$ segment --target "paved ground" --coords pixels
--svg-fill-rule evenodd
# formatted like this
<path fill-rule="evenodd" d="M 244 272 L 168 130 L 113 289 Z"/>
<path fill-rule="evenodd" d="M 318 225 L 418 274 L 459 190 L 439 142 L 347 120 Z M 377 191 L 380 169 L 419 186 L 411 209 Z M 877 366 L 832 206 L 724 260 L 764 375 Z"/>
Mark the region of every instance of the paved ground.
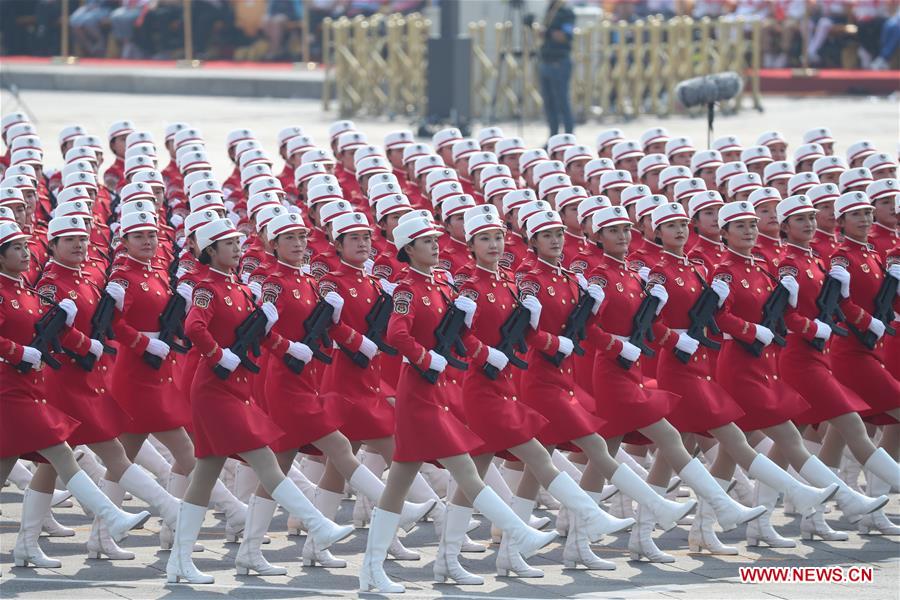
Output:
<path fill-rule="evenodd" d="M 176 121 L 186 121 L 199 128 L 206 137 L 215 172 L 224 178 L 233 169 L 225 153 L 225 136 L 229 130 L 242 126 L 251 128 L 269 152 L 277 159 L 276 133 L 282 126 L 299 125 L 319 144 L 326 144 L 328 124 L 339 117 L 321 111 L 321 103 L 310 100 L 294 100 L 92 93 L 21 91 L 21 98 L 33 113 L 44 144 L 48 165 L 57 167 L 61 162 L 55 136 L 64 125 L 79 123 L 105 139 L 107 128 L 115 120 L 129 118 L 162 142 L 165 123 Z M 847 146 L 858 140 L 868 139 L 887 152 L 896 152 L 900 131 L 897 97 L 887 98 L 864 97 L 810 98 L 767 96 L 764 100 L 766 111 L 762 113 L 747 109 L 737 115 L 716 119 L 716 135 L 734 134 L 746 145 L 752 145 L 759 133 L 772 129 L 780 130 L 795 148 L 805 130 L 822 125 L 830 126 L 838 142 L 838 153 L 844 157 Z M 593 122 L 577 127 L 576 134 L 583 143 L 593 145 L 597 132 L 608 127 L 619 127 L 635 139 L 646 129 L 657 124 L 667 128 L 670 134 L 690 136 L 698 148 L 706 145 L 706 119 L 676 116 L 664 120 L 644 118 L 629 122 Z M 409 121 L 365 118 L 356 118 L 356 122 L 374 144 L 381 144 L 385 134 L 393 129 L 410 127 Z M 541 145 L 546 141 L 546 126 L 536 122 L 525 124 L 521 134 L 528 144 Z M 19 109 L 16 100 L 5 90 L 1 95 L 3 113 Z M 519 135 L 516 123 L 505 123 L 501 126 L 507 135 Z"/>
<path fill-rule="evenodd" d="M 739 556 L 721 557 L 688 554 L 686 526 L 661 535 L 659 546 L 677 557 L 676 563 L 668 565 L 628 562 L 626 535 L 608 539 L 594 551 L 617 564 L 617 572 L 563 571 L 561 564 L 562 544 L 554 544 L 529 562 L 545 570 L 545 579 L 523 580 L 493 577 L 495 547 L 484 554 L 465 554 L 464 565 L 487 578 L 483 587 L 458 587 L 431 583 L 431 573 L 437 543 L 430 524 L 423 524 L 406 537 L 407 546 L 420 550 L 423 559 L 417 562 L 388 562 L 387 573 L 408 585 L 406 597 L 421 598 L 587 598 L 591 597 L 704 599 L 709 598 L 761 598 L 816 599 L 839 595 L 882 600 L 900 597 L 900 539 L 851 534 L 849 542 L 806 542 L 791 550 L 747 548 L 742 527 L 721 537 L 739 548 Z M 270 529 L 271 544 L 263 547 L 269 561 L 288 567 L 288 577 L 235 577 L 233 562 L 238 545 L 224 543 L 223 523 L 210 512 L 200 539 L 207 550 L 194 556 L 198 568 L 216 576 L 216 585 L 192 589 L 183 585 L 166 585 L 164 573 L 168 553 L 157 550 L 158 519 L 151 519 L 144 530 L 131 535 L 122 545 L 138 555 L 134 561 L 87 560 L 84 547 L 91 525 L 77 508 L 55 510 L 59 521 L 78 530 L 75 538 L 42 539 L 44 552 L 63 561 L 61 569 L 34 569 L 12 568 L 11 555 L 20 514 L 20 492 L 8 486 L 2 495 L 3 513 L 0 523 L 0 562 L 2 566 L 1 598 L 125 598 L 129 599 L 346 597 L 356 595 L 357 575 L 365 545 L 365 535 L 355 535 L 335 547 L 335 554 L 348 560 L 348 569 L 302 568 L 299 559 L 303 538 L 286 537 L 286 516 L 278 513 Z M 853 565 L 873 566 L 874 582 L 865 584 L 740 584 L 739 566 L 817 567 Z M 775 525 L 788 537 L 799 538 L 799 519 L 778 516 Z M 344 501 L 337 521 L 348 522 L 352 511 L 352 501 Z M 471 537 L 481 540 L 489 539 L 489 527 L 484 523 Z M 895 495 L 887 511 L 896 521 L 900 503 Z M 848 522 L 830 516 L 834 528 L 852 530 Z M 126 508 L 135 509 L 142 504 L 137 500 L 126 503 Z"/>

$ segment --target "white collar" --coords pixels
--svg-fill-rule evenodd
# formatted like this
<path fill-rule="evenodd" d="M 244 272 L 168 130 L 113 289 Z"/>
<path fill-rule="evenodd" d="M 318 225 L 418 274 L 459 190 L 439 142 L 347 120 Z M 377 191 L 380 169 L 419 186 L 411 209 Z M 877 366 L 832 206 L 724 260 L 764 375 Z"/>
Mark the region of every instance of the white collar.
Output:
<path fill-rule="evenodd" d="M 281 260 L 278 260 L 277 263 L 297 272 L 302 272 L 302 265 L 297 265 L 299 266 L 292 265 Z"/>
<path fill-rule="evenodd" d="M 778 246 L 783 245 L 782 239 L 769 236 L 761 232 L 757 232 L 759 236 L 773 241 L 777 243 Z"/>
<path fill-rule="evenodd" d="M 746 261 L 749 261 L 751 265 L 755 265 L 756 258 L 752 255 L 744 255 L 735 251 L 728 246 L 727 251 L 730 253 Z"/>
<path fill-rule="evenodd" d="M 790 242 L 786 242 L 786 245 L 793 247 L 800 250 L 804 253 L 812 257 L 814 251 L 812 247 L 806 248 Z"/>
<path fill-rule="evenodd" d="M 476 263 L 475 267 L 489 274 L 493 277 L 497 279 L 500 279 L 500 274 L 499 270 L 497 271 L 493 271 L 484 267 L 481 266 Z"/>
<path fill-rule="evenodd" d="M 359 271 L 361 274 L 365 275 L 365 268 L 363 267 L 359 267 L 350 264 L 341 259 L 339 262 L 342 264 L 355 271 Z"/>
<path fill-rule="evenodd" d="M 543 263 L 556 271 L 558 275 L 562 275 L 563 271 L 563 270 L 560 264 L 556 264 L 556 265 L 550 263 L 539 257 L 538 256 L 537 261 Z"/>
<path fill-rule="evenodd" d="M 20 286 L 23 286 L 23 280 L 21 277 L 17 278 L 11 276 L 5 273 L 1 272 L 0 271 L 0 276 L 2 276 L 6 278 L 11 280 Z"/>
<path fill-rule="evenodd" d="M 689 260 L 686 254 L 680 256 L 675 254 L 670 251 L 663 249 L 662 252 L 663 254 L 667 254 L 677 259 L 681 263 L 685 265 L 689 265 Z"/>
<path fill-rule="evenodd" d="M 426 278 L 432 283 L 435 283 L 435 279 L 433 271 L 429 273 L 423 272 L 411 266 L 409 268 L 410 271 L 417 273 Z"/>
<path fill-rule="evenodd" d="M 81 266 L 77 267 L 71 267 L 64 264 L 52 258 L 51 257 L 50 262 L 68 270 L 77 272 L 79 275 L 81 272 Z"/>
<path fill-rule="evenodd" d="M 721 250 L 724 249 L 724 245 L 721 239 L 717 241 L 707 237 L 701 234 L 697 234 L 701 239 L 706 241 L 711 244 L 715 245 L 717 247 Z"/>

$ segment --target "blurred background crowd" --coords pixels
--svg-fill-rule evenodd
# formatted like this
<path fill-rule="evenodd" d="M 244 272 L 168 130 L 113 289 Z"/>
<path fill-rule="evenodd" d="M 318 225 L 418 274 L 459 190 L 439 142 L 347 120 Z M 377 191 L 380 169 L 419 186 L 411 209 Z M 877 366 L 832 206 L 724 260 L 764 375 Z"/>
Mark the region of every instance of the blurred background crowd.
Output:
<path fill-rule="evenodd" d="M 808 66 L 825 68 L 876 69 L 896 68 L 900 38 L 900 0 L 572 0 L 568 3 L 579 13 L 632 21 L 652 15 L 758 19 L 765 20 L 763 68 L 778 68 Z M 58 53 L 62 11 L 68 7 L 74 54 L 81 57 L 148 59 L 177 59 L 183 55 L 185 0 L 1 0 L 0 5 L 0 51 L 4 55 L 48 56 Z M 441 0 L 188 0 L 195 57 L 206 60 L 300 61 L 304 43 L 308 43 L 311 61 L 321 59 L 321 22 L 328 17 L 420 12 L 436 9 Z M 509 0 L 470 0 L 484 4 L 516 2 Z"/>

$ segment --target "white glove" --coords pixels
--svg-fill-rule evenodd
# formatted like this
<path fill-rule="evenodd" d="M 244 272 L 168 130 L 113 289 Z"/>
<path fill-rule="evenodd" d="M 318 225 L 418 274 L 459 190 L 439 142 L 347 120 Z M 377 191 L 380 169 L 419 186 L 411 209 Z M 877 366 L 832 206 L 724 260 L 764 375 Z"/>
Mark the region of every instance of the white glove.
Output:
<path fill-rule="evenodd" d="M 657 315 L 659 315 L 667 302 L 669 297 L 668 292 L 662 284 L 657 283 L 653 285 L 649 291 L 649 295 L 655 297 L 659 299 L 659 303 L 656 312 Z"/>
<path fill-rule="evenodd" d="M 699 349 L 699 341 L 685 333 L 680 333 L 676 345 L 677 349 L 692 355 Z"/>
<path fill-rule="evenodd" d="M 222 356 L 217 364 L 232 373 L 240 364 L 240 358 L 228 348 L 223 348 L 222 352 L 223 352 Z"/>
<path fill-rule="evenodd" d="M 576 273 L 576 279 L 579 285 L 582 290 L 587 290 L 589 285 L 587 280 L 583 274 L 584 273 Z"/>
<path fill-rule="evenodd" d="M 262 290 L 261 285 L 258 281 L 254 281 L 247 284 L 253 296 L 255 301 L 257 301 L 261 298 L 262 294 Z"/>
<path fill-rule="evenodd" d="M 763 346 L 767 346 L 773 342 L 774 336 L 773 332 L 768 328 L 759 324 L 756 324 L 755 338 L 763 344 Z"/>
<path fill-rule="evenodd" d="M 900 264 L 894 264 L 887 268 L 887 273 L 894 278 L 900 280 Z M 898 286 L 898 294 L 900 294 L 900 286 Z"/>
<path fill-rule="evenodd" d="M 429 369 L 434 370 L 438 372 L 443 372 L 448 364 L 446 358 L 432 350 L 430 350 L 429 353 L 431 360 L 429 367 Z"/>
<path fill-rule="evenodd" d="M 278 310 L 272 302 L 265 302 L 260 306 L 267 320 L 266 329 L 266 333 L 268 334 L 273 326 L 279 320 Z"/>
<path fill-rule="evenodd" d="M 95 339 L 91 339 L 90 344 L 89 353 L 95 356 L 96 359 L 100 359 L 103 353 L 103 345 L 100 341 Z"/>
<path fill-rule="evenodd" d="M 78 309 L 74 302 L 70 298 L 65 298 L 59 302 L 59 308 L 66 313 L 66 320 L 65 322 L 68 327 L 71 327 L 74 322 Z"/>
<path fill-rule="evenodd" d="M 573 352 L 574 348 L 574 344 L 572 340 L 566 337 L 562 336 L 558 336 L 559 344 L 558 351 L 567 357 Z"/>
<path fill-rule="evenodd" d="M 184 277 L 188 273 L 187 269 L 184 268 L 179 266 L 176 272 L 176 279 L 180 279 Z"/>
<path fill-rule="evenodd" d="M 539 323 L 542 309 L 542 305 L 536 296 L 528 295 L 520 303 L 529 311 L 530 323 L 531 328 L 537 331 Z"/>
<path fill-rule="evenodd" d="M 176 287 L 176 291 L 181 297 L 185 299 L 186 303 L 190 304 L 192 301 L 192 297 L 193 289 L 188 283 L 182 282 Z"/>
<path fill-rule="evenodd" d="M 380 279 L 379 282 L 381 287 L 384 292 L 390 296 L 392 296 L 398 284 L 389 282 L 387 279 Z"/>
<path fill-rule="evenodd" d="M 231 200 L 224 200 L 224 205 L 226 209 L 226 211 L 230 212 L 234 210 L 235 204 L 235 202 Z"/>
<path fill-rule="evenodd" d="M 178 235 L 175 240 L 175 242 L 179 249 L 183 249 L 185 248 L 185 244 L 186 238 L 182 235 Z"/>
<path fill-rule="evenodd" d="M 641 354 L 641 352 L 639 348 L 628 341 L 623 339 L 623 347 L 618 356 L 620 356 L 633 363 L 633 362 L 637 361 Z"/>
<path fill-rule="evenodd" d="M 644 266 L 639 268 L 637 272 L 640 278 L 646 283 L 649 279 L 650 273 L 651 271 L 649 267 Z"/>
<path fill-rule="evenodd" d="M 501 371 L 509 364 L 509 359 L 506 354 L 492 347 L 488 347 L 487 363 L 494 367 L 499 371 Z"/>
<path fill-rule="evenodd" d="M 249 278 L 251 274 L 250 272 L 245 272 L 240 275 L 241 282 L 242 281 L 245 285 L 249 283 Z"/>
<path fill-rule="evenodd" d="M 378 352 L 378 348 L 376 344 L 372 340 L 365 336 L 362 336 L 362 340 L 359 351 L 363 353 L 367 358 L 371 360 Z"/>
<path fill-rule="evenodd" d="M 371 275 L 373 271 L 374 263 L 375 262 L 371 259 L 367 259 L 364 263 L 364 269 L 367 274 Z"/>
<path fill-rule="evenodd" d="M 710 286 L 719 298 L 718 305 L 720 308 L 724 303 L 730 293 L 730 289 L 729 285 L 720 279 L 715 279 L 717 280 L 713 280 Z"/>
<path fill-rule="evenodd" d="M 146 350 L 149 353 L 162 359 L 166 358 L 170 351 L 169 345 L 156 338 L 149 338 Z"/>
<path fill-rule="evenodd" d="M 111 234 L 114 236 L 117 234 L 120 228 L 120 224 L 118 222 L 114 222 L 109 225 L 109 226 Z M 121 214 L 121 206 L 120 204 L 117 208 L 117 213 Z"/>
<path fill-rule="evenodd" d="M 301 342 L 290 341 L 287 354 L 305 363 L 309 363 L 313 357 L 313 353 L 309 346 Z"/>
<path fill-rule="evenodd" d="M 830 326 L 823 322 L 818 319 L 814 319 L 814 323 L 816 326 L 816 331 L 814 337 L 823 339 L 824 340 L 828 340 L 832 334 L 832 330 Z"/>
<path fill-rule="evenodd" d="M 880 320 L 876 318 L 872 318 L 872 319 L 867 329 L 876 335 L 876 339 L 880 339 L 884 335 L 885 331 L 885 324 Z"/>
<path fill-rule="evenodd" d="M 850 294 L 850 281 L 851 277 L 848 271 L 843 266 L 833 266 L 827 274 L 841 283 L 841 294 L 843 298 L 848 298 Z"/>
<path fill-rule="evenodd" d="M 789 275 L 781 278 L 780 283 L 789 291 L 789 303 L 791 307 L 795 308 L 797 307 L 799 290 L 799 284 L 793 276 Z"/>
<path fill-rule="evenodd" d="M 171 227 L 175 228 L 179 227 L 184 222 L 184 218 L 181 215 L 175 214 L 170 217 Z"/>
<path fill-rule="evenodd" d="M 41 352 L 35 348 L 28 346 L 23 346 L 23 356 L 22 360 L 27 363 L 31 365 L 33 369 L 38 367 L 40 365 L 42 358 Z"/>
<path fill-rule="evenodd" d="M 587 294 L 593 298 L 594 302 L 592 309 L 592 314 L 597 314 L 605 298 L 605 293 L 602 287 L 596 284 L 589 284 L 586 289 Z"/>
<path fill-rule="evenodd" d="M 105 290 L 115 301 L 117 309 L 121 311 L 124 310 L 125 289 L 120 284 L 112 282 L 106 286 Z"/>
<path fill-rule="evenodd" d="M 465 313 L 465 323 L 467 327 L 471 327 L 477 306 L 476 302 L 469 298 L 461 295 L 454 300 L 454 305 Z"/>
<path fill-rule="evenodd" d="M 344 299 L 336 292 L 332 291 L 325 294 L 324 300 L 333 307 L 332 321 L 336 324 L 340 322 L 340 318 L 343 306 L 344 306 Z"/>
<path fill-rule="evenodd" d="M 309 275 L 311 274 L 311 270 L 310 265 L 306 264 L 303 264 L 300 269 L 304 274 Z"/>

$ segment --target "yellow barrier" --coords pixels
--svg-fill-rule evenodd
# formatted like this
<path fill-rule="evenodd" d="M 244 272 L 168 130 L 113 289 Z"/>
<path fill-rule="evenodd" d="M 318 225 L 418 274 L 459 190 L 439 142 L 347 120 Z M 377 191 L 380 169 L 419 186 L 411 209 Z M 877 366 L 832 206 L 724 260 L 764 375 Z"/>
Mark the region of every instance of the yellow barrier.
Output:
<path fill-rule="evenodd" d="M 427 42 L 430 22 L 419 14 L 403 15 L 399 14 L 379 15 L 366 18 L 359 16 L 353 18 L 327 19 L 323 22 L 323 61 L 325 65 L 325 84 L 323 88 L 323 109 L 330 110 L 332 100 L 336 101 L 339 114 L 347 117 L 359 114 L 378 115 L 419 115 L 425 112 L 425 97 L 427 57 Z"/>
<path fill-rule="evenodd" d="M 572 106 L 577 118 L 582 121 L 613 116 L 628 119 L 647 114 L 664 116 L 679 110 L 673 90 L 681 80 L 729 69 L 745 75 L 745 93 L 723 105 L 725 112 L 740 111 L 749 96 L 755 108 L 762 109 L 759 81 L 762 23 L 758 21 L 695 19 L 681 16 L 666 20 L 654 17 L 632 23 L 602 19 L 576 28 L 573 44 Z M 335 99 L 341 116 L 358 114 L 424 116 L 425 104 L 428 21 L 419 16 L 388 15 L 365 18 L 327 20 L 323 26 L 326 68 L 323 107 L 327 110 Z M 484 122 L 507 120 L 521 115 L 525 119 L 539 118 L 543 110 L 537 68 L 540 37 L 538 26 L 515 28 L 510 21 L 489 25 L 483 21 L 469 24 L 468 32 L 472 40 L 471 97 L 473 118 Z"/>

